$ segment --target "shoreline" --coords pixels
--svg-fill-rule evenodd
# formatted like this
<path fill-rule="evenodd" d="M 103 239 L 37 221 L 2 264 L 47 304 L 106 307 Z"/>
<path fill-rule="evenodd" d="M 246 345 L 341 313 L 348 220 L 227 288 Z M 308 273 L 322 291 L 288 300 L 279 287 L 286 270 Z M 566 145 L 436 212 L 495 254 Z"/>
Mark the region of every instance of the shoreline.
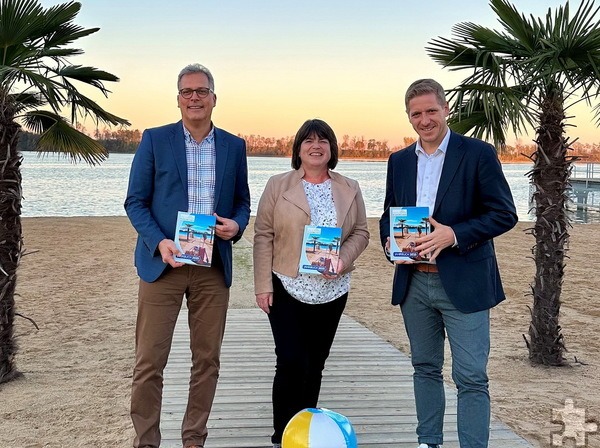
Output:
<path fill-rule="evenodd" d="M 407 147 L 403 147 L 389 153 L 386 157 L 356 157 L 340 156 L 338 160 L 343 160 L 367 162 L 386 162 L 391 154 Z M 256 154 L 248 153 L 247 157 L 268 158 L 278 158 L 291 159 L 291 155 L 271 155 L 255 153 Z M 501 156 L 499 159 L 502 164 L 531 164 L 533 163 L 530 159 L 524 160 L 503 160 Z M 118 151 L 113 151 L 108 153 L 110 155 L 117 155 L 124 154 L 133 156 L 136 152 Z M 574 164 L 593 163 L 600 163 L 600 159 L 596 160 L 582 161 L 584 157 L 586 158 L 589 156 L 580 156 L 582 158 Z M 19 149 L 20 152 L 37 154 L 39 152 L 34 149 Z M 55 155 L 62 157 L 61 153 L 55 153 L 51 152 L 47 154 Z"/>

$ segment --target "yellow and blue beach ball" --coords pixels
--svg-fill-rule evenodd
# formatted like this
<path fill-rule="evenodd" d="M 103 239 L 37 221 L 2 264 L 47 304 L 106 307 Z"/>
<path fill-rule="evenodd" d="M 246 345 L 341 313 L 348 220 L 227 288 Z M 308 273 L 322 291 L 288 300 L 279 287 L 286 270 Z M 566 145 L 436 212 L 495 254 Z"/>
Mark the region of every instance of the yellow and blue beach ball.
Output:
<path fill-rule="evenodd" d="M 282 441 L 282 448 L 357 448 L 358 446 L 355 432 L 348 418 L 340 414 L 324 408 L 307 408 L 297 413 L 287 424 L 284 431 Z"/>

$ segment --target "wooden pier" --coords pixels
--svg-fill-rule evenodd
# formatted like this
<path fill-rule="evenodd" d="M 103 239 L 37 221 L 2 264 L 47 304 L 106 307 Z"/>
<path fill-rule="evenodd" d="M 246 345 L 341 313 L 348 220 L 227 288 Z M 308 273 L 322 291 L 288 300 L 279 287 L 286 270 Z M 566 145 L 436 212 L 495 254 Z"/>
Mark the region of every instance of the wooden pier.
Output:
<path fill-rule="evenodd" d="M 325 370 L 319 405 L 344 414 L 350 419 L 356 432 L 360 448 L 416 448 L 416 416 L 413 396 L 412 367 L 408 357 L 372 332 L 347 316 L 343 317 Z M 222 366 L 215 400 L 209 423 L 209 434 L 205 448 L 271 448 L 271 390 L 275 360 L 272 337 L 267 317 L 258 309 L 233 309 L 229 311 L 222 353 Z M 183 309 L 177 324 L 169 362 L 165 371 L 165 384 L 161 422 L 163 441 L 161 448 L 181 448 L 180 427 L 187 400 L 190 365 L 189 338 L 186 313 Z M 500 421 L 492 419 L 490 448 L 531 448 L 531 445 Z M 447 401 L 444 448 L 459 448 L 456 427 L 456 391 L 446 386 Z"/>
<path fill-rule="evenodd" d="M 570 178 L 570 183 L 574 186 L 582 186 L 586 188 L 600 188 L 600 163 L 588 163 L 584 165 L 580 164 L 575 164 L 572 172 Z"/>
<path fill-rule="evenodd" d="M 588 222 L 588 212 L 595 213 L 600 212 L 600 164 L 594 163 L 589 163 L 585 164 L 575 164 L 569 180 L 571 185 L 571 196 L 575 210 L 576 218 L 584 222 Z"/>

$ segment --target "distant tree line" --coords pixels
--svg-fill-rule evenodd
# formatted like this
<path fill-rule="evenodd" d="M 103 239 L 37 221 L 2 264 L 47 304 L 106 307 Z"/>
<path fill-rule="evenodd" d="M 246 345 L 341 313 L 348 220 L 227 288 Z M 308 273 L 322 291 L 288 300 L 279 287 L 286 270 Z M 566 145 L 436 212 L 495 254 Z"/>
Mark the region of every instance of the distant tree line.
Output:
<path fill-rule="evenodd" d="M 365 140 L 365 137 L 351 137 L 345 134 L 342 141 L 338 141 L 338 145 L 341 158 L 358 158 L 381 159 L 387 158 L 391 152 L 400 148 L 389 148 L 387 141 L 380 141 L 373 139 Z M 264 137 L 259 135 L 237 135 L 246 141 L 248 155 L 255 156 L 291 156 L 294 136 L 279 138 Z"/>
<path fill-rule="evenodd" d="M 391 153 L 414 143 L 415 137 L 404 137 L 402 146 L 390 147 L 387 140 L 366 139 L 362 137 L 351 137 L 345 134 L 338 143 L 341 158 L 387 159 Z M 264 137 L 259 135 L 238 135 L 246 141 L 248 156 L 278 156 L 282 157 L 291 156 L 294 137 L 290 136 L 281 138 Z M 135 153 L 141 138 L 141 133 L 138 129 L 133 130 L 121 129 L 114 131 L 104 129 L 103 131 L 95 130 L 93 137 L 106 147 L 109 153 Z M 499 157 L 502 162 L 508 163 L 531 162 L 528 156 L 534 153 L 536 145 L 518 143 L 513 146 L 509 145 L 499 152 Z M 600 162 L 600 143 L 584 143 L 575 142 L 572 146 L 575 154 L 581 157 L 582 161 Z M 20 135 L 18 145 L 18 151 L 34 151 L 39 135 L 24 131 Z"/>
<path fill-rule="evenodd" d="M 137 129 L 133 130 L 121 129 L 114 131 L 105 129 L 102 131 L 96 130 L 94 133 L 94 138 L 100 142 L 107 149 L 109 153 L 135 153 L 141 139 L 141 132 Z"/>
<path fill-rule="evenodd" d="M 96 131 L 92 137 L 106 148 L 109 153 L 135 153 L 141 139 L 141 134 L 139 130 L 131 130 L 122 129 L 114 131 L 105 130 L 101 132 Z M 23 130 L 20 134 L 17 145 L 18 151 L 35 151 L 39 135 L 29 132 Z"/>
<path fill-rule="evenodd" d="M 17 150 L 22 152 L 25 151 L 33 151 L 36 149 L 37 143 L 39 139 L 39 135 L 34 133 L 28 132 L 24 130 L 21 130 L 17 142 Z"/>

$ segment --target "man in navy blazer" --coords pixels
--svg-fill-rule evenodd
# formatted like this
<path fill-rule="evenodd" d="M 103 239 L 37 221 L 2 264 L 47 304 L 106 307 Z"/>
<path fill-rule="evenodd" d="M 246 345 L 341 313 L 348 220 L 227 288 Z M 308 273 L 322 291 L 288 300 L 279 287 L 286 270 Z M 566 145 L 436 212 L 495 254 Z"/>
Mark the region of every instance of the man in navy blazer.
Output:
<path fill-rule="evenodd" d="M 442 86 L 430 78 L 415 81 L 408 89 L 405 98 L 406 109 L 410 122 L 419 136 L 418 141 L 406 148 L 391 155 L 388 162 L 384 211 L 380 220 L 381 242 L 389 257 L 390 207 L 419 206 L 429 207 L 429 222 L 434 231 L 417 238 L 417 249 L 421 254 L 430 255 L 430 263 L 396 262 L 391 304 L 400 305 L 411 348 L 411 359 L 414 369 L 414 389 L 418 421 L 417 432 L 419 448 L 436 448 L 443 443 L 443 422 L 445 403 L 442 371 L 444 356 L 444 339 L 448 336 L 452 357 L 452 376 L 458 390 L 458 434 L 461 448 L 480 448 L 488 446 L 490 414 L 487 369 L 490 343 L 489 336 L 489 309 L 505 299 L 492 239 L 511 229 L 518 221 L 511 193 L 494 148 L 483 141 L 463 136 L 449 130 L 446 121 L 449 111 Z"/>
<path fill-rule="evenodd" d="M 250 211 L 250 198 L 247 176 L 246 146 L 244 140 L 213 126 L 211 118 L 216 102 L 213 76 L 207 68 L 199 64 L 192 64 L 181 70 L 178 79 L 178 105 L 183 119 L 176 123 L 144 131 L 132 164 L 125 207 L 128 216 L 138 235 L 135 257 L 135 264 L 140 278 L 136 332 L 136 359 L 132 383 L 131 415 L 136 435 L 133 447 L 158 448 L 161 436 L 159 428 L 162 396 L 162 374 L 168 358 L 175 324 L 185 295 L 187 301 L 192 355 L 192 365 L 188 403 L 182 426 L 182 439 L 184 448 L 203 447 L 208 433 L 206 425 L 214 397 L 220 364 L 219 358 L 232 279 L 232 243 L 240 239 L 248 223 Z M 216 216 L 216 237 L 210 267 L 193 266 L 176 261 L 173 256 L 181 255 L 174 242 L 178 211 Z"/>

